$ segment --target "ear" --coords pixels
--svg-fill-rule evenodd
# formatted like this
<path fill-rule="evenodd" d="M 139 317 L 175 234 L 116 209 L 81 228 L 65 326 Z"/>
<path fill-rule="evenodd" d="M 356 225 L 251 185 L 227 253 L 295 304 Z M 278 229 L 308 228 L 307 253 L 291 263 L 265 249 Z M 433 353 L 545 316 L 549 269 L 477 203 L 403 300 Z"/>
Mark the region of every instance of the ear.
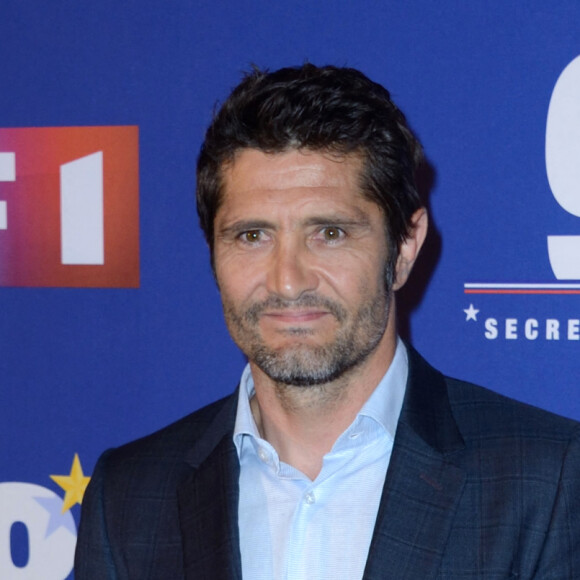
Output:
<path fill-rule="evenodd" d="M 398 290 L 405 284 L 410 274 L 427 234 L 428 226 L 428 216 L 425 208 L 420 208 L 415 212 L 411 218 L 411 224 L 409 236 L 402 242 L 399 249 L 399 253 L 396 265 L 396 275 L 393 289 Z"/>

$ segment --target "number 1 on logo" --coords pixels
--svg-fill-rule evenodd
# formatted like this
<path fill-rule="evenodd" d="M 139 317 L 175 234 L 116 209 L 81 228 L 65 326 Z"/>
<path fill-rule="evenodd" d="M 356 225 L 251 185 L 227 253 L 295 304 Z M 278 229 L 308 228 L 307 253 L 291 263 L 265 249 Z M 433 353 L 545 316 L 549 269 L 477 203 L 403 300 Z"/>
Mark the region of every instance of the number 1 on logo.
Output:
<path fill-rule="evenodd" d="M 62 263 L 66 265 L 104 265 L 104 220 L 103 197 L 103 152 L 98 152 L 64 164 L 60 168 L 61 190 L 61 239 Z"/>

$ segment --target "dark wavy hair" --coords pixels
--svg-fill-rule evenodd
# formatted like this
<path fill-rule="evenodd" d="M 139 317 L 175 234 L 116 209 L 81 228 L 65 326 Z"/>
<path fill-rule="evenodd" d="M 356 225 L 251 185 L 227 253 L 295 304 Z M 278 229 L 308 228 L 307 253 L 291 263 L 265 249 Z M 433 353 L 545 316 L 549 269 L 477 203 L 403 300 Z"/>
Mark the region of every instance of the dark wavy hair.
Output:
<path fill-rule="evenodd" d="M 392 101 L 388 91 L 355 69 L 307 64 L 299 67 L 290 67 L 271 72 L 255 69 L 246 75 L 219 109 L 206 133 L 197 164 L 197 209 L 201 226 L 209 246 L 213 264 L 214 220 L 222 200 L 222 172 L 240 149 L 252 148 L 271 154 L 296 149 L 327 152 L 340 155 L 358 154 L 364 160 L 360 180 L 361 193 L 380 207 L 384 213 L 390 250 L 389 269 L 392 276 L 400 244 L 410 233 L 412 215 L 422 204 L 416 188 L 415 174 L 422 157 L 421 146 L 410 130 L 403 114 Z"/>

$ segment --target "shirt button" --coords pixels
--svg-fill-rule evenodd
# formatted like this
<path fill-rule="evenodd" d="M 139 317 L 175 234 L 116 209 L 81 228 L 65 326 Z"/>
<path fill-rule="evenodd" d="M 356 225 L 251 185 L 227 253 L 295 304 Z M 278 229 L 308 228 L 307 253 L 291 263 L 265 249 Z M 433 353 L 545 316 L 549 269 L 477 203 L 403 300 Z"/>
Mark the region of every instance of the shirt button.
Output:
<path fill-rule="evenodd" d="M 269 459 L 269 455 L 267 451 L 261 447 L 258 450 L 258 455 L 261 460 L 266 463 L 268 463 Z"/>
<path fill-rule="evenodd" d="M 349 435 L 350 440 L 351 439 L 355 439 L 359 437 L 360 436 L 360 432 L 354 432 Z"/>
<path fill-rule="evenodd" d="M 316 499 L 315 500 L 315 495 L 311 492 L 307 492 L 304 497 L 304 500 L 306 504 L 311 505 L 315 503 Z"/>

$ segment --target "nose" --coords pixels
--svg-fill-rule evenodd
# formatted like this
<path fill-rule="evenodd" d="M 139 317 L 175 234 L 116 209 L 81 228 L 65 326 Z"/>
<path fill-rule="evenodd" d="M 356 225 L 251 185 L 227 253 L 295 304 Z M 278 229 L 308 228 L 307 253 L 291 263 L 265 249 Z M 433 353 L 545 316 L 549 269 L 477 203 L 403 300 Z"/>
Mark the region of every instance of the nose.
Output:
<path fill-rule="evenodd" d="M 282 238 L 277 241 L 276 247 L 272 253 L 267 279 L 267 288 L 269 292 L 287 300 L 296 300 L 305 292 L 316 290 L 318 283 L 318 277 L 313 262 L 313 257 L 304 243 L 297 240 Z"/>

